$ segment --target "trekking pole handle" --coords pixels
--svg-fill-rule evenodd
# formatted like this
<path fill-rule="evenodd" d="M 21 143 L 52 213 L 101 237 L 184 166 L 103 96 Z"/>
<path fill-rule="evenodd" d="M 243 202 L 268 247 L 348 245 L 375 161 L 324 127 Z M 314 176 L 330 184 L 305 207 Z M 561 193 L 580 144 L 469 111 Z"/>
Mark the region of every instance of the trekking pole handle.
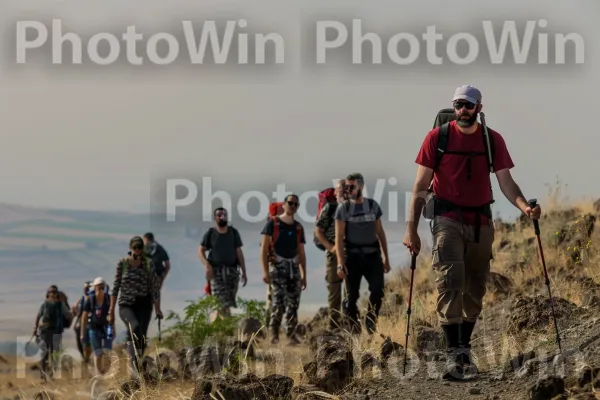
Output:
<path fill-rule="evenodd" d="M 533 222 L 535 233 L 536 235 L 540 235 L 539 221 L 537 220 L 533 220 Z M 537 199 L 530 199 L 528 202 L 528 206 L 533 209 L 534 208 L 537 206 Z"/>

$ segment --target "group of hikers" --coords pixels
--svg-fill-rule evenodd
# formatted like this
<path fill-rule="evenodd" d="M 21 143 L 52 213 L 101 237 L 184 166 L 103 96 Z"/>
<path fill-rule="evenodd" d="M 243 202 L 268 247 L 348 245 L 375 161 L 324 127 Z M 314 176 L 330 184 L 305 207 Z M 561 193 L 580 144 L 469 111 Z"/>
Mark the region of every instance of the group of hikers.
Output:
<path fill-rule="evenodd" d="M 477 374 L 477 368 L 471 355 L 471 336 L 480 313 L 490 267 L 494 229 L 491 205 L 494 201 L 490 175 L 495 172 L 502 193 L 517 209 L 536 221 L 541 215 L 540 206 L 530 207 L 510 172 L 514 165 L 502 136 L 484 124 L 481 92 L 473 86 L 465 85 L 457 88 L 452 99 L 452 107 L 438 111 L 433 129 L 426 135 L 416 158 L 418 166 L 403 243 L 415 258 L 421 248 L 418 226 L 421 214 L 429 220 L 433 239 L 432 266 L 436 274 L 437 300 L 437 317 L 443 331 L 447 354 L 443 379 L 463 379 L 466 374 Z M 364 321 L 367 334 L 375 334 L 384 294 L 384 277 L 391 269 L 385 232 L 382 222 L 383 213 L 378 202 L 363 195 L 365 180 L 361 173 L 352 173 L 320 193 L 319 210 L 314 230 L 314 245 L 324 251 L 325 267 L 324 276 L 327 283 L 330 330 L 342 329 L 356 335 L 363 331 L 357 304 L 362 277 L 368 282 L 369 304 Z M 282 322 L 289 345 L 299 343 L 296 333 L 301 292 L 307 288 L 306 239 L 304 227 L 295 217 L 299 204 L 299 197 L 291 193 L 281 203 L 272 203 L 269 217 L 261 232 L 261 254 L 262 279 L 267 287 L 267 325 L 272 345 L 278 343 Z M 149 235 L 144 238 L 135 237 L 130 241 L 130 256 L 119 261 L 111 294 L 102 315 L 107 316 L 100 326 L 106 327 L 113 323 L 115 304 L 119 305 L 121 318 L 135 335 L 127 337 L 132 350 L 143 351 L 153 306 L 160 319 L 160 289 L 169 269 L 167 254 Z M 218 297 L 222 306 L 221 315 L 230 315 L 235 305 L 240 280 L 244 287 L 248 281 L 240 234 L 228 221 L 228 210 L 221 207 L 213 211 L 215 225 L 204 234 L 197 255 L 205 267 L 208 294 Z M 95 332 L 89 319 L 81 325 L 81 341 L 85 344 L 91 342 L 93 350 L 110 345 L 109 338 L 101 345 L 93 342 L 99 337 L 107 339 L 106 333 L 86 336 L 85 329 Z M 99 278 L 93 282 L 97 300 L 103 297 L 104 281 Z M 78 318 L 96 314 L 87 298 Z M 166 262 L 166 269 L 151 267 Z M 69 308 L 62 308 L 63 315 L 68 316 Z"/>
<path fill-rule="evenodd" d="M 133 375 L 139 374 L 139 362 L 147 344 L 147 334 L 153 307 L 157 318 L 162 319 L 163 315 L 160 308 L 160 291 L 164 281 L 170 270 L 170 260 L 167 252 L 154 238 L 153 234 L 149 232 L 142 237 L 136 236 L 130 240 L 128 256 L 118 260 L 112 291 L 102 276 L 84 283 L 83 292 L 73 307 L 69 307 L 68 298 L 56 285 L 50 286 L 36 317 L 33 333 L 39 340 L 42 355 L 41 364 L 41 376 L 44 381 L 53 376 L 53 369 L 50 362 L 52 355 L 60 351 L 62 346 L 62 333 L 73 325 L 78 348 L 85 365 L 89 364 L 92 358 L 97 372 L 103 374 L 108 371 L 110 364 L 109 354 L 115 335 L 115 306 L 119 304 L 119 315 L 124 324 L 126 332 L 127 349 L 130 357 L 130 365 Z"/>

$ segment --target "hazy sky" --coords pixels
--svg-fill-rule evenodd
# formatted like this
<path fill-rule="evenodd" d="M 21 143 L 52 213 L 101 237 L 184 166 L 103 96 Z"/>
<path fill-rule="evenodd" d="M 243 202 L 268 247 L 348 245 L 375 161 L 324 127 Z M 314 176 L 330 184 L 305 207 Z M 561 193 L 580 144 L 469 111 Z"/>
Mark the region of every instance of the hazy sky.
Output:
<path fill-rule="evenodd" d="M 600 186 L 588 175 L 596 164 L 600 141 L 597 129 L 600 42 L 597 38 L 598 1 L 560 2 L 521 2 L 420 1 L 324 2 L 161 1 L 95 2 L 0 0 L 2 29 L 0 76 L 0 181 L 0 201 L 50 207 L 148 211 L 153 182 L 166 176 L 232 178 L 264 184 L 307 179 L 323 174 L 330 177 L 360 170 L 370 179 L 395 177 L 410 185 L 414 179 L 416 154 L 439 109 L 449 105 L 455 86 L 471 83 L 481 90 L 488 123 L 504 135 L 516 166 L 513 173 L 528 197 L 544 197 L 544 184 L 558 177 L 570 187 L 569 195 L 600 195 Z M 51 65 L 50 31 L 46 50 L 30 50 L 27 65 L 15 64 L 16 21 L 33 20 L 50 25 L 51 18 L 62 19 L 64 32 L 77 32 L 85 41 L 96 32 L 124 33 L 128 25 L 139 25 L 138 33 L 181 33 L 181 21 L 190 20 L 200 28 L 203 19 L 246 18 L 249 27 L 260 33 L 279 32 L 285 40 L 285 64 L 276 66 L 192 65 L 184 58 L 173 65 L 128 67 L 123 47 L 119 65 L 97 66 L 84 57 L 84 66 Z M 346 22 L 351 17 L 363 19 L 363 32 L 377 32 L 385 42 L 391 33 L 408 32 L 420 36 L 430 24 L 445 35 L 436 52 L 445 58 L 444 65 L 428 66 L 422 41 L 420 61 L 410 65 L 352 66 L 349 50 L 337 50 L 338 57 L 346 56 L 343 62 L 316 69 L 309 67 L 315 48 L 306 32 L 316 30 L 308 21 L 336 20 Z M 553 33 L 578 33 L 585 41 L 585 64 L 573 66 L 573 45 L 566 51 L 567 65 L 535 65 L 536 50 L 528 65 L 490 65 L 481 20 L 492 20 L 500 28 L 505 20 L 516 20 L 522 36 L 524 21 L 547 19 L 550 47 L 554 46 Z M 460 31 L 474 33 L 480 44 L 480 57 L 470 65 L 450 65 L 443 47 L 449 35 Z M 186 40 L 179 35 L 183 54 Z M 366 60 L 372 52 L 365 50 L 362 57 Z M 65 44 L 65 61 L 71 55 Z"/>

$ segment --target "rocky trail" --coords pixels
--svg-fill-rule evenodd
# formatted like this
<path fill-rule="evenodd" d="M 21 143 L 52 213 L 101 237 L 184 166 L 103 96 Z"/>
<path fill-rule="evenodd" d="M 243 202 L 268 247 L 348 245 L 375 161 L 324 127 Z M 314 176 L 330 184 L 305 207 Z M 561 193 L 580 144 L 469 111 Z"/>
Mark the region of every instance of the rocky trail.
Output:
<path fill-rule="evenodd" d="M 593 241 L 594 224 L 600 209 L 599 203 L 588 210 L 556 210 L 540 222 L 549 233 L 543 238 L 562 349 L 560 355 L 548 296 L 532 230 L 521 221 L 498 224 L 492 271 L 487 287 L 484 308 L 473 333 L 472 352 L 480 373 L 461 381 L 445 381 L 441 379 L 445 358 L 443 338 L 435 320 L 435 284 L 428 259 L 421 259 L 416 276 L 405 374 L 403 370 L 405 351 L 406 311 L 409 270 L 398 271 L 386 281 L 386 303 L 382 310 L 378 335 L 352 336 L 343 331 L 333 332 L 326 330 L 327 309 L 321 309 L 311 321 L 305 321 L 298 332 L 301 343 L 295 346 L 288 345 L 284 339 L 279 345 L 271 345 L 259 321 L 246 318 L 240 326 L 238 336 L 231 344 L 178 349 L 168 355 L 153 357 L 151 350 L 145 358 L 143 377 L 138 380 L 129 380 L 123 369 L 108 380 L 96 383 L 94 395 L 89 396 L 93 379 L 63 378 L 49 382 L 44 388 L 51 394 L 45 395 L 34 371 L 27 371 L 27 378 L 16 378 L 14 359 L 0 359 L 0 399 L 188 399 L 192 400 L 343 399 L 351 400 L 400 399 L 600 399 L 600 255 Z"/>

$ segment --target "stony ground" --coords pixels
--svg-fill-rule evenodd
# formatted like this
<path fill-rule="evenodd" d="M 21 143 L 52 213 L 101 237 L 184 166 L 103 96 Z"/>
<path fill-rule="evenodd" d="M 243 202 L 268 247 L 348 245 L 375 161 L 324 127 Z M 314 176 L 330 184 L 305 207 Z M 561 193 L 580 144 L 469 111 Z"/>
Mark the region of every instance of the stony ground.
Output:
<path fill-rule="evenodd" d="M 40 399 L 122 398 L 151 399 L 317 399 L 511 399 L 600 399 L 600 252 L 593 240 L 595 220 L 600 213 L 600 203 L 577 208 L 557 208 L 541 221 L 546 233 L 543 240 L 551 288 L 555 297 L 553 304 L 561 340 L 562 356 L 557 343 L 555 327 L 536 243 L 531 227 L 521 221 L 509 224 L 498 222 L 493 265 L 484 307 L 473 336 L 473 352 L 480 374 L 461 381 L 446 382 L 439 378 L 444 366 L 443 340 L 435 318 L 435 288 L 429 260 L 423 256 L 416 271 L 406 370 L 404 374 L 406 315 L 409 270 L 399 271 L 386 282 L 386 301 L 379 326 L 379 336 L 350 336 L 343 332 L 327 332 L 323 320 L 324 310 L 305 323 L 300 346 L 289 346 L 285 341 L 274 347 L 259 334 L 260 322 L 248 320 L 240 328 L 240 342 L 224 348 L 181 349 L 168 366 L 164 359 L 147 359 L 145 377 L 140 381 L 129 381 L 124 365 L 117 375 L 96 386 L 96 393 L 113 388 L 116 396 L 90 397 L 91 380 L 65 377 L 41 385 L 36 371 L 27 368 L 25 378 L 17 378 L 16 359 L 9 357 L 0 360 L 0 399 L 31 399 L 44 388 L 55 394 Z"/>

